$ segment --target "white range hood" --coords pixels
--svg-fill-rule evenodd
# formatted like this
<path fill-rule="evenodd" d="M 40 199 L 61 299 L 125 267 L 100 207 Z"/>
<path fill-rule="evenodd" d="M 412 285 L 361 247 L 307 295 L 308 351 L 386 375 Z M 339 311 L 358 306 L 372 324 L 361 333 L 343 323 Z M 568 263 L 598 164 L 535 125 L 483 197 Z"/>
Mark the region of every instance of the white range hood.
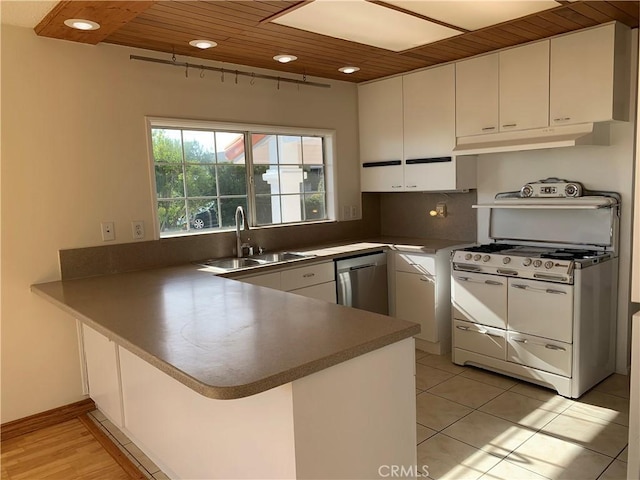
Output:
<path fill-rule="evenodd" d="M 471 155 L 489 153 L 509 152 L 542 149 L 565 147 L 580 145 L 609 145 L 609 124 L 597 123 L 585 123 L 576 125 L 553 126 L 528 130 L 502 132 L 457 138 L 454 150 L 458 155 Z"/>

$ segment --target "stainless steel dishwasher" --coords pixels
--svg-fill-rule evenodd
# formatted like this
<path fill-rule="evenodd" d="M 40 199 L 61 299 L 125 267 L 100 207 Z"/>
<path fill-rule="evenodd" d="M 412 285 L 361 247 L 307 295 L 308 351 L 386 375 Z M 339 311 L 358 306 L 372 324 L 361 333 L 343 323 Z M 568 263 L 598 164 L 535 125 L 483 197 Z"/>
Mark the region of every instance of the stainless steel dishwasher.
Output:
<path fill-rule="evenodd" d="M 335 260 L 336 271 L 338 304 L 383 314 L 388 314 L 387 260 L 385 251 Z"/>

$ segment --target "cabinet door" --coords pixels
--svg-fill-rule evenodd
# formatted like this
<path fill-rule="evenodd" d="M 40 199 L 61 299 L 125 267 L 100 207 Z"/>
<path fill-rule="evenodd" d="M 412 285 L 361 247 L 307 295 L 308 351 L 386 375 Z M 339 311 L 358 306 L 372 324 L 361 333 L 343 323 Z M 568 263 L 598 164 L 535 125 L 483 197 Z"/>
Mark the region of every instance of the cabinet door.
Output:
<path fill-rule="evenodd" d="M 549 106 L 549 40 L 536 43 L 499 52 L 499 109 L 500 131 L 521 130 L 548 126 Z"/>
<path fill-rule="evenodd" d="M 306 297 L 317 299 L 336 304 L 336 282 L 334 281 L 329 282 L 293 290 L 292 289 L 289 293 L 302 295 Z"/>
<path fill-rule="evenodd" d="M 403 82 L 404 159 L 416 159 L 451 156 L 455 143 L 455 68 L 452 64 L 442 67 L 434 68 L 420 72 L 404 75 Z"/>
<path fill-rule="evenodd" d="M 83 334 L 83 343 L 88 375 L 90 396 L 102 412 L 119 428 L 123 428 L 122 402 L 117 345 L 101 334 L 83 324 L 82 330 Z"/>
<path fill-rule="evenodd" d="M 415 322 L 421 324 L 421 332 L 415 337 L 431 342 L 438 342 L 438 330 L 436 322 L 435 287 L 435 281 L 434 277 L 417 274 L 398 271 L 396 273 L 395 297 L 396 305 L 396 317 L 402 319 Z"/>
<path fill-rule="evenodd" d="M 498 105 L 499 57 L 497 53 L 455 63 L 456 65 L 456 133 L 458 137 L 498 132 Z"/>
<path fill-rule="evenodd" d="M 615 78 L 616 23 L 552 39 L 550 49 L 550 125 L 558 125 L 610 120 L 614 119 L 625 120 L 623 111 L 618 109 L 614 112 L 614 93 L 629 93 L 616 91 L 620 90 Z"/>
<path fill-rule="evenodd" d="M 403 152 L 402 95 L 402 76 L 363 85 L 358 87 L 359 108 L 360 146 L 361 163 L 368 162 L 398 160 L 402 158 Z"/>
<path fill-rule="evenodd" d="M 366 162 L 362 164 L 361 173 L 361 191 L 366 192 L 391 192 L 404 190 L 404 174 L 402 160 L 390 161 Z"/>

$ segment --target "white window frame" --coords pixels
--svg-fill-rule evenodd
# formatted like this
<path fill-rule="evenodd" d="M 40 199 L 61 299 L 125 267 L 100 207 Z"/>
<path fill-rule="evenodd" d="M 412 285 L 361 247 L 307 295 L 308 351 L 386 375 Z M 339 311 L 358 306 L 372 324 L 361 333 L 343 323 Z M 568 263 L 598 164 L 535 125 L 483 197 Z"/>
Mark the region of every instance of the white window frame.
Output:
<path fill-rule="evenodd" d="M 297 223 L 285 223 L 266 225 L 255 225 L 254 215 L 250 215 L 252 224 L 251 229 L 278 228 L 297 225 L 306 225 L 322 223 L 328 223 L 337 221 L 337 183 L 336 174 L 337 170 L 335 149 L 336 141 L 336 130 L 324 129 L 256 124 L 233 123 L 213 121 L 157 117 L 149 116 L 145 117 L 147 136 L 148 159 L 154 227 L 154 239 L 178 237 L 206 234 L 212 234 L 231 231 L 234 227 L 203 231 L 178 232 L 165 235 L 161 237 L 158 214 L 157 190 L 155 172 L 155 162 L 153 156 L 153 146 L 151 132 L 153 128 L 202 129 L 235 131 L 253 134 L 265 134 L 299 136 L 314 136 L 323 137 L 326 207 L 327 219 L 301 222 Z M 254 209 L 255 201 L 255 191 L 247 184 L 247 201 L 250 209 Z M 251 156 L 253 152 L 246 152 L 246 156 Z"/>

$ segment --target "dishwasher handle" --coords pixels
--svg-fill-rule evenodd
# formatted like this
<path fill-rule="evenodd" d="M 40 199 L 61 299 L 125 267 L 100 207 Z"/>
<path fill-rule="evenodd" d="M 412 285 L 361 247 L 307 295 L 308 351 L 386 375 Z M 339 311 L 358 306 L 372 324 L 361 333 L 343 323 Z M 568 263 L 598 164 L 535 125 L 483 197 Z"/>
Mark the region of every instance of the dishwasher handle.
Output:
<path fill-rule="evenodd" d="M 353 266 L 349 268 L 350 271 L 359 270 L 368 268 L 372 268 L 378 266 L 375 264 L 365 264 L 367 265 L 363 265 Z"/>

